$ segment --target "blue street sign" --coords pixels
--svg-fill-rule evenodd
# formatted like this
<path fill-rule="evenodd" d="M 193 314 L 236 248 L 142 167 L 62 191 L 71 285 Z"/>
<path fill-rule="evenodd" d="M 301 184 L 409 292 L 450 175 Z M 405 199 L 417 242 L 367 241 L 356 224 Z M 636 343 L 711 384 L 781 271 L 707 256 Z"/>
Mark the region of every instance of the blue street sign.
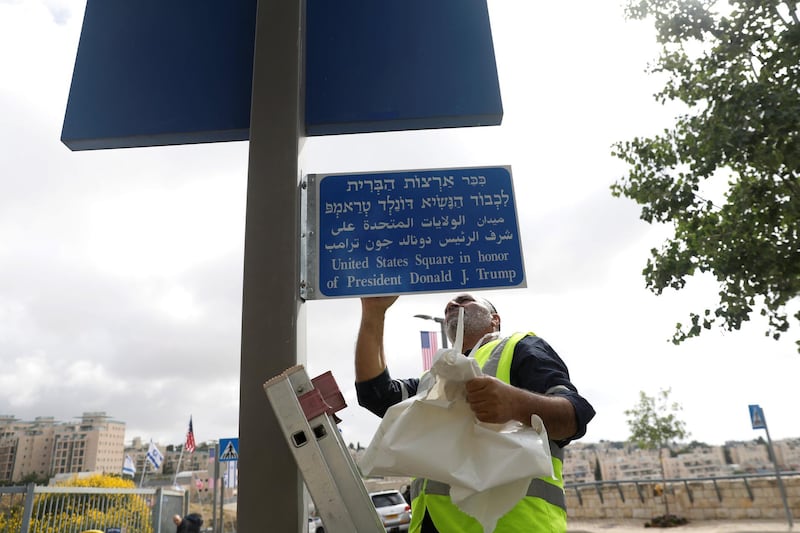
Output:
<path fill-rule="evenodd" d="M 62 140 L 71 150 L 82 150 L 242 140 L 249 139 L 251 93 L 257 0 L 207 0 L 203 2 L 150 0 L 87 0 L 84 19 L 62 131 Z M 350 0 L 306 0 L 305 126 L 309 135 L 491 125 L 501 124 L 503 112 L 486 0 L 405 0 L 401 2 Z"/>
<path fill-rule="evenodd" d="M 239 438 L 221 438 L 219 441 L 219 462 L 236 461 L 239 459 Z"/>
<path fill-rule="evenodd" d="M 305 299 L 495 288 L 525 287 L 525 277 L 510 167 L 470 168 L 398 171 L 364 174 L 309 175 L 308 224 L 315 227 L 307 249 Z"/>
<path fill-rule="evenodd" d="M 749 410 L 752 427 L 752 429 L 766 429 L 766 424 L 765 419 L 762 408 L 756 404 L 749 405 Z"/>
<path fill-rule="evenodd" d="M 488 11 L 487 0 L 404 0 L 400 2 L 352 0 L 308 0 L 306 14 L 306 134 L 320 135 L 501 124 L 503 112 Z"/>
<path fill-rule="evenodd" d="M 257 0 L 208 0 L 201 2 L 150 0 L 87 0 L 84 18 L 62 130 L 62 140 L 71 150 L 79 150 L 243 140 L 249 139 L 250 108 Z"/>

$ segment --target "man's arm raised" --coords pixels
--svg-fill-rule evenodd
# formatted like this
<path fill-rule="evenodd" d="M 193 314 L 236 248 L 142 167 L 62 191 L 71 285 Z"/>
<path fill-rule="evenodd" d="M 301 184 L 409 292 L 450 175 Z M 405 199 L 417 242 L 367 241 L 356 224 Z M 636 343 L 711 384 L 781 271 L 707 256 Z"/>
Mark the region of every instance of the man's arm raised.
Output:
<path fill-rule="evenodd" d="M 385 315 L 388 308 L 397 300 L 398 296 L 386 296 L 382 297 L 361 298 L 362 310 L 361 322 L 355 348 L 355 374 L 356 382 L 361 382 L 369 380 L 379 375 L 386 369 L 386 365 L 383 342 Z"/>

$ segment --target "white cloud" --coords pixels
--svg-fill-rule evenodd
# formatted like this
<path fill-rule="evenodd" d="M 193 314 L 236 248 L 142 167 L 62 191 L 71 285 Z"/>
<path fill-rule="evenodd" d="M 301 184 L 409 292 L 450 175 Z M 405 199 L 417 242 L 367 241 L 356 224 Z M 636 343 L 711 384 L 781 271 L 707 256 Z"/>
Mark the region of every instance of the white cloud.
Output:
<path fill-rule="evenodd" d="M 45 0 L 44 4 L 50 12 L 52 14 L 53 20 L 57 25 L 64 25 L 68 23 L 73 15 L 73 7 L 75 3 L 65 0 Z"/>
<path fill-rule="evenodd" d="M 0 63 L 0 285 L 0 403 L 20 419 L 47 416 L 68 420 L 84 411 L 104 411 L 127 423 L 129 437 L 181 442 L 191 413 L 199 441 L 237 435 L 242 271 L 248 144 L 242 143 L 71 153 L 59 140 L 84 7 L 84 1 L 19 2 L 0 0 L 0 48 Z M 627 435 L 623 411 L 638 402 L 638 394 L 672 386 L 694 438 L 711 442 L 758 437 L 748 428 L 747 403 L 760 403 L 768 417 L 773 438 L 797 436 L 792 408 L 784 399 L 800 369 L 790 338 L 777 344 L 763 338 L 756 324 L 735 335 L 712 331 L 677 348 L 667 342 L 674 324 L 715 294 L 716 286 L 698 279 L 684 292 L 656 297 L 645 290 L 641 272 L 651 247 L 660 245 L 667 229 L 644 226 L 630 201 L 611 198 L 608 186 L 626 170 L 609 152 L 613 142 L 656 131 L 667 124 L 674 110 L 651 101 L 658 84 L 642 72 L 656 52 L 648 25 L 623 22 L 617 3 L 585 0 L 569 7 L 518 0 L 489 1 L 505 114 L 502 127 L 307 138 L 302 156 L 303 171 L 324 173 L 418 168 L 512 165 L 529 288 L 485 293 L 500 309 L 505 330 L 533 330 L 548 340 L 566 360 L 576 384 L 599 411 L 586 439 L 624 439 Z M 353 349 L 361 309 L 356 299 L 306 302 L 309 375 L 332 371 L 350 406 L 340 413 L 345 440 L 367 444 L 379 420 L 356 405 L 354 394 Z M 413 314 L 439 315 L 447 294 L 403 296 L 389 312 L 386 341 L 390 371 L 399 378 L 421 373 L 418 330 L 438 328 Z"/>
<path fill-rule="evenodd" d="M 47 358 L 40 354 L 35 354 L 27 357 L 14 359 L 0 378 L 0 389 L 8 404 L 15 407 L 29 407 L 34 405 L 39 395 L 44 392 L 57 381 L 57 377 L 52 368 L 51 363 Z"/>

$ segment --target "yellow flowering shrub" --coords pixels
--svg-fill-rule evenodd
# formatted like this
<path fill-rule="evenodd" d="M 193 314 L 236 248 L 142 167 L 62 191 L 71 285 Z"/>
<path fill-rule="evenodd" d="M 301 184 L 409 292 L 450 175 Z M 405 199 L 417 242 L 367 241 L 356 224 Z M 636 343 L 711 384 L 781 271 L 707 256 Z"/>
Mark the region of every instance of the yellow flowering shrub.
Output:
<path fill-rule="evenodd" d="M 0 509 L 0 532 L 4 533 L 7 532 L 16 532 L 21 530 L 22 524 L 22 504 L 12 506 L 4 505 Z"/>
<path fill-rule="evenodd" d="M 112 527 L 123 527 L 127 533 L 153 533 L 150 504 L 146 496 L 135 494 L 102 494 L 89 492 L 78 494 L 40 494 L 35 499 L 30 532 L 35 533 L 59 533 L 65 530 L 72 531 L 80 531 L 95 529 L 103 531 Z M 133 481 L 110 475 L 99 474 L 81 478 L 75 477 L 56 485 L 60 487 L 74 487 L 120 489 L 132 489 L 136 487 Z"/>

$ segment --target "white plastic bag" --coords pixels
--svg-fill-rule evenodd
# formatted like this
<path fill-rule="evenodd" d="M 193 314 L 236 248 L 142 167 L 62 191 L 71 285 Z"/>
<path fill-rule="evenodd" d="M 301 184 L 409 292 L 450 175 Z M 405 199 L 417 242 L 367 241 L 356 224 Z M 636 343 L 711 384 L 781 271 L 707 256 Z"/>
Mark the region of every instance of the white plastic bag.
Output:
<path fill-rule="evenodd" d="M 438 350 L 430 371 L 421 381 L 417 395 L 389 408 L 359 464 L 366 475 L 405 476 L 422 477 L 449 484 L 451 501 L 463 511 L 477 519 L 487 533 L 493 531 L 497 520 L 523 498 L 532 478 L 553 476 L 547 433 L 539 417 L 533 414 L 531 427 L 514 422 L 502 425 L 486 424 L 477 421 L 465 399 L 465 382 L 482 374 L 476 361 L 460 354 L 463 336 L 463 309 L 453 349 Z"/>

